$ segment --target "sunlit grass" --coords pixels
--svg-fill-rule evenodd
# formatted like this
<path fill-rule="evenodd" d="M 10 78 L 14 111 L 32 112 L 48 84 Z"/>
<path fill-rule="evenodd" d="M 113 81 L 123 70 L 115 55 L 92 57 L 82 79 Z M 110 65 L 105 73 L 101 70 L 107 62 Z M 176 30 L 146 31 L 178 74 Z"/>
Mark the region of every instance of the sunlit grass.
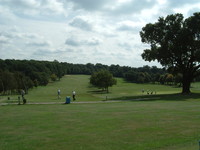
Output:
<path fill-rule="evenodd" d="M 72 104 L 23 105 L 12 105 L 0 106 L 1 119 L 0 130 L 0 150 L 14 150 L 18 149 L 23 150 L 42 150 L 46 149 L 50 150 L 59 149 L 88 150 L 194 150 L 198 149 L 200 137 L 200 104 L 199 83 L 193 83 L 191 90 L 195 93 L 188 95 L 180 95 L 181 88 L 170 86 L 151 84 L 138 84 L 128 83 L 118 78 L 118 84 L 110 88 L 109 94 L 99 92 L 97 88 L 89 86 L 89 76 L 83 75 L 73 75 L 71 76 L 66 76 L 59 81 L 52 83 L 45 87 L 40 87 L 30 90 L 28 95 L 25 96 L 29 102 L 64 102 L 66 96 L 71 95 L 72 90 L 75 90 L 77 94 L 77 102 L 88 101 L 100 101 L 105 100 L 106 95 L 109 100 L 117 99 L 124 100 L 134 100 L 114 103 Z M 157 94 L 150 95 L 141 92 L 142 89 L 147 90 L 156 90 Z M 57 88 L 60 88 L 62 98 L 58 101 L 57 94 Z M 17 95 L 11 97 L 11 102 L 17 102 Z M 7 97 L 1 97 L 1 101 L 8 102 Z M 134 101 L 138 99 L 141 101 Z"/>
<path fill-rule="evenodd" d="M 92 150 L 119 150 L 123 149 L 146 150 L 146 149 L 153 150 L 157 149 L 162 150 L 168 149 L 183 150 L 187 147 L 193 149 L 198 148 L 198 141 L 200 138 L 200 121 L 199 117 L 200 111 L 200 101 L 188 100 L 186 99 L 182 101 L 170 101 L 163 99 L 161 101 L 146 101 L 111 103 L 97 104 L 72 104 L 66 105 L 62 104 L 52 105 L 20 105 L 1 106 L 0 113 L 4 115 L 0 116 L 1 121 L 0 128 L 1 132 L 0 137 L 0 144 L 1 150 L 18 149 L 22 150 L 29 149 L 35 149 L 39 150 L 48 149 L 68 149 L 79 150 L 83 149 Z"/>
<path fill-rule="evenodd" d="M 47 87 L 40 87 L 30 90 L 28 95 L 26 95 L 28 101 L 31 102 L 46 102 L 50 101 L 52 102 L 61 101 L 65 101 L 66 96 L 70 96 L 72 95 L 72 91 L 75 90 L 76 91 L 77 101 L 96 101 L 103 100 L 110 99 L 118 99 L 126 97 L 135 96 L 146 96 L 148 90 L 151 91 L 156 92 L 157 96 L 159 94 L 165 94 L 180 93 L 181 89 L 180 88 L 176 88 L 172 86 L 168 86 L 156 84 L 141 84 L 129 83 L 125 82 L 122 78 L 117 78 L 117 85 L 113 85 L 115 86 L 109 88 L 109 93 L 101 92 L 101 89 L 100 89 L 93 87 L 89 84 L 89 80 L 90 76 L 86 75 L 67 75 L 60 80 L 62 81 L 58 81 L 53 83 L 49 83 Z M 58 100 L 57 95 L 57 90 L 61 88 L 61 98 L 62 99 Z M 143 94 L 141 93 L 142 89 L 144 89 L 145 93 Z"/>

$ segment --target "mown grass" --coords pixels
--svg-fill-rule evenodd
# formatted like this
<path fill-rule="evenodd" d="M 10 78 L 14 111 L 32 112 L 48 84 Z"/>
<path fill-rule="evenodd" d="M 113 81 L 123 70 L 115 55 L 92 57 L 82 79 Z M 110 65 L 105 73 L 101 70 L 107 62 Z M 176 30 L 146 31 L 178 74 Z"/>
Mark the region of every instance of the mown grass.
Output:
<path fill-rule="evenodd" d="M 86 75 L 67 75 L 60 80 L 62 81 L 52 82 L 54 83 L 49 83 L 47 87 L 40 87 L 32 89 L 26 97 L 29 102 L 50 102 L 65 101 L 66 96 L 70 96 L 72 95 L 72 91 L 75 90 L 76 92 L 77 101 L 100 101 L 108 99 L 109 100 L 114 100 L 118 99 L 122 100 L 133 99 L 144 98 L 159 97 L 158 95 L 178 94 L 182 92 L 180 87 L 171 86 L 156 84 L 143 84 L 129 83 L 125 81 L 121 78 L 117 78 L 117 85 L 112 86 L 114 87 L 109 87 L 109 93 L 103 92 L 100 89 L 93 87 L 89 84 L 89 80 L 90 76 Z M 198 83 L 194 83 L 191 89 L 193 93 L 198 93 L 200 90 L 200 84 Z M 57 90 L 61 88 L 61 99 L 58 100 L 57 95 Z M 153 95 L 149 94 L 148 96 L 147 91 L 153 91 Z M 146 90 L 144 91 L 146 92 L 142 93 L 142 89 Z"/>
<path fill-rule="evenodd" d="M 42 150 L 46 149 L 50 150 L 61 149 L 86 150 L 176 150 L 194 150 L 198 149 L 198 142 L 200 139 L 200 103 L 199 84 L 195 83 L 191 89 L 194 93 L 190 95 L 183 95 L 179 94 L 182 89 L 173 87 L 148 84 L 133 84 L 124 82 L 122 79 L 118 79 L 118 84 L 112 87 L 109 94 L 98 92 L 96 88 L 90 87 L 88 80 L 89 76 L 80 75 L 80 76 L 72 75 L 74 76 L 66 76 L 59 82 L 50 83 L 47 87 L 40 87 L 30 90 L 26 98 L 31 102 L 52 102 L 63 101 L 67 95 L 70 95 L 72 90 L 76 90 L 77 94 L 77 101 L 98 101 L 105 100 L 105 95 L 110 99 L 122 99 L 120 100 L 144 98 L 139 101 L 128 101 L 113 103 L 73 104 L 66 105 L 62 104 L 46 105 L 12 105 L 0 106 L 0 150 Z M 141 89 L 150 90 L 156 90 L 158 94 L 152 95 L 142 94 Z M 61 88 L 61 100 L 57 100 L 57 89 Z"/>
<path fill-rule="evenodd" d="M 29 94 L 25 96 L 28 102 L 64 102 L 66 97 L 66 96 L 70 96 L 72 95 L 72 91 L 75 90 L 77 94 L 77 101 L 97 101 L 109 99 L 130 99 L 144 97 L 150 97 L 150 95 L 147 95 L 147 90 L 151 91 L 156 92 L 157 95 L 163 94 L 167 94 L 180 93 L 182 89 L 175 87 L 156 84 L 142 84 L 128 83 L 123 80 L 124 79 L 118 78 L 117 79 L 117 85 L 113 85 L 115 86 L 109 88 L 109 93 L 101 92 L 101 90 L 97 88 L 93 87 L 89 84 L 89 80 L 90 76 L 86 75 L 67 75 L 60 80 L 62 81 L 58 81 L 51 83 L 49 83 L 48 86 L 39 87 L 29 90 Z M 11 103 L 14 98 L 15 103 L 17 100 L 18 95 L 10 96 L 11 99 L 10 101 Z M 57 90 L 60 89 L 61 91 L 61 99 L 58 99 L 57 94 Z M 144 89 L 146 93 L 142 94 L 142 93 L 142 89 Z M 8 99 L 6 98 L 8 97 L 1 98 L 5 100 Z"/>
<path fill-rule="evenodd" d="M 15 105 L 1 106 L 0 113 L 2 114 L 0 117 L 1 122 L 0 127 L 0 144 L 1 150 L 12 150 L 16 149 L 25 150 L 40 150 L 48 149 L 52 150 L 56 149 L 91 150 L 157 150 L 165 150 L 172 149 L 177 150 L 194 149 L 198 149 L 198 141 L 200 138 L 200 108 L 199 110 L 200 102 L 197 100 L 187 99 L 180 101 L 170 101 L 163 99 L 160 101 L 143 101 L 111 103 L 95 104 L 74 104 L 66 105 L 62 104 L 52 105 Z"/>

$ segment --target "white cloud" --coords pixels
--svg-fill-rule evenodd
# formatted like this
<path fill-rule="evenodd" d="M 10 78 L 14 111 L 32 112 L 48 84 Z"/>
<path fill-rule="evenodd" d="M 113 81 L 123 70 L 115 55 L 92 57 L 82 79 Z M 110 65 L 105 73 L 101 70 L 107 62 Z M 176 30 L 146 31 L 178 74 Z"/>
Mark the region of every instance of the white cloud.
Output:
<path fill-rule="evenodd" d="M 93 0 L 68 0 L 70 1 L 74 4 L 73 7 L 75 10 L 78 9 L 83 9 L 89 11 L 98 11 L 102 9 L 107 5 L 109 4 L 107 3 L 111 4 L 115 2 L 114 0 L 97 0 L 99 1 Z"/>
<path fill-rule="evenodd" d="M 56 0 L 47 0 L 44 2 L 40 4 L 42 4 L 42 8 L 45 8 L 43 9 L 48 10 L 53 13 L 61 14 L 65 13 L 65 11 L 63 3 L 60 2 Z"/>
<path fill-rule="evenodd" d="M 66 45 L 71 46 L 77 47 L 82 46 L 96 46 L 100 44 L 101 42 L 101 40 L 97 38 L 93 38 L 83 39 L 81 40 L 74 37 L 69 37 L 71 38 L 68 38 L 65 42 Z"/>
<path fill-rule="evenodd" d="M 34 42 L 29 42 L 25 45 L 29 46 L 40 47 L 44 47 L 52 45 L 49 43 L 51 42 L 45 41 L 32 41 Z"/>
<path fill-rule="evenodd" d="M 141 27 L 141 26 L 140 22 L 127 21 L 123 21 L 119 23 L 118 22 L 117 30 L 121 31 L 125 31 L 134 33 L 138 33 L 140 31 Z"/>
<path fill-rule="evenodd" d="M 178 8 L 179 7 L 180 8 L 184 5 L 188 4 L 192 4 L 192 5 L 197 3 L 200 1 L 198 0 L 188 0 L 190 1 L 186 0 L 170 0 L 166 1 L 168 2 L 170 7 Z"/>
<path fill-rule="evenodd" d="M 65 44 L 71 46 L 80 46 L 81 44 L 81 42 L 76 40 L 72 38 L 70 38 L 66 40 Z"/>
<path fill-rule="evenodd" d="M 111 7 L 111 12 L 109 9 L 109 7 L 107 11 L 109 12 L 109 11 L 114 14 L 115 15 L 129 15 L 135 13 L 140 13 L 142 10 L 152 8 L 155 4 L 156 6 L 157 1 L 155 0 L 139 0 L 141 1 L 135 0 L 129 0 L 131 1 L 127 1 L 123 3 L 120 4 L 122 5 L 117 5 L 116 7 L 112 7 L 112 4 Z"/>
<path fill-rule="evenodd" d="M 67 16 L 67 12 L 65 11 L 64 4 L 61 2 L 57 0 L 13 0 L 1 0 L 0 3 L 0 5 L 6 9 L 10 10 L 14 15 L 22 18 L 31 19 L 36 19 L 43 20 L 41 19 L 51 20 L 55 20 L 55 16 L 57 16 L 57 18 L 59 18 L 58 14 L 59 15 Z M 49 16 L 51 18 L 45 18 Z"/>
<path fill-rule="evenodd" d="M 9 43 L 9 39 L 8 38 L 4 36 L 0 36 L 0 44 L 5 44 Z"/>
<path fill-rule="evenodd" d="M 133 48 L 129 43 L 125 42 L 121 43 L 119 43 L 118 46 L 119 46 L 123 49 L 128 50 L 126 51 L 131 51 Z"/>
<path fill-rule="evenodd" d="M 15 21 L 16 21 L 16 17 L 15 16 L 11 11 L 11 10 L 0 5 L 0 24 L 5 24 L 3 25 L 10 24 Z"/>
<path fill-rule="evenodd" d="M 100 1 L 92 0 L 9 0 L 0 0 L 0 58 L 4 59 L 8 58 L 27 59 L 54 60 L 65 61 L 75 63 L 93 63 L 114 64 L 127 65 L 135 67 L 142 66 L 147 64 L 154 65 L 157 63 L 152 63 L 146 62 L 141 58 L 141 54 L 148 45 L 142 44 L 140 39 L 139 32 L 144 25 L 150 22 L 154 23 L 158 18 L 160 16 L 165 16 L 172 13 L 182 12 L 187 17 L 196 11 L 200 11 L 200 4 L 199 0 L 176 0 L 178 1 L 170 0 L 98 0 Z"/>
<path fill-rule="evenodd" d="M 178 13 L 182 13 L 185 17 L 191 16 L 194 12 L 196 12 L 200 11 L 200 2 L 194 4 L 193 3 L 187 4 L 189 3 L 184 4 L 181 8 L 174 8 L 174 12 Z"/>
<path fill-rule="evenodd" d="M 75 18 L 69 23 L 70 26 L 78 28 L 84 30 L 88 31 L 92 31 L 92 26 L 88 21 L 83 19 L 79 17 Z"/>
<path fill-rule="evenodd" d="M 134 27 L 133 26 L 124 24 L 125 25 L 120 25 L 117 29 L 117 30 L 124 31 L 129 31 L 130 32 L 134 30 Z"/>
<path fill-rule="evenodd" d="M 92 39 L 89 39 L 85 41 L 86 45 L 92 46 L 96 46 L 102 43 L 103 42 L 99 39 L 95 38 L 90 38 Z"/>

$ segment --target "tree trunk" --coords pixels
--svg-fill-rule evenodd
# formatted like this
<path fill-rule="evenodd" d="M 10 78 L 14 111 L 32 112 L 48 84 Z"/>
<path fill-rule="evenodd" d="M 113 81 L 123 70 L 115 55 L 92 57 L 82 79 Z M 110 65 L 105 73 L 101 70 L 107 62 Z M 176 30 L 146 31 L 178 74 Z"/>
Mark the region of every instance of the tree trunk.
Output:
<path fill-rule="evenodd" d="M 108 94 L 109 92 L 108 87 L 106 87 L 106 90 Z"/>
<path fill-rule="evenodd" d="M 182 94 L 190 94 L 191 92 L 190 90 L 191 80 L 187 78 L 184 79 L 183 77 L 182 88 Z"/>
<path fill-rule="evenodd" d="M 2 82 L 3 94 L 4 92 L 4 85 L 2 80 L 1 84 Z"/>

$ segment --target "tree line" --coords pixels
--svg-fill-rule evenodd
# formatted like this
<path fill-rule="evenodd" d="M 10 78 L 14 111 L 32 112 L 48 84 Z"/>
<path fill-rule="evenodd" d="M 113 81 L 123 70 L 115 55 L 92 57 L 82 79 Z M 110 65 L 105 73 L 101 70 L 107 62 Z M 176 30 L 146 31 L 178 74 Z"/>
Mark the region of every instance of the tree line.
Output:
<path fill-rule="evenodd" d="M 145 65 L 146 66 L 136 68 L 127 66 L 113 65 L 113 64 L 109 66 L 107 65 L 99 64 L 101 63 L 93 64 L 89 63 L 84 65 L 85 64 L 79 64 L 61 63 L 63 64 L 63 68 L 65 68 L 65 72 L 67 72 L 67 74 L 81 74 L 92 75 L 92 74 L 102 70 L 106 70 L 110 72 L 114 77 L 118 77 L 123 78 L 128 82 L 137 83 L 152 83 L 168 85 L 175 85 L 182 86 L 182 74 L 178 73 L 178 74 L 169 69 L 167 70 L 164 68 L 159 68 L 155 66 L 149 67 L 151 66 Z M 200 81 L 200 77 L 196 77 L 194 81 Z"/>
<path fill-rule="evenodd" d="M 140 83 L 154 83 L 169 84 L 180 83 L 181 78 L 178 81 L 177 76 L 170 74 L 163 68 L 158 68 L 155 66 L 149 67 L 151 66 L 145 66 L 137 68 L 127 66 L 111 65 L 110 66 L 101 64 L 100 63 L 94 64 L 89 63 L 87 64 L 74 64 L 65 62 L 51 61 L 24 60 L 7 59 L 5 60 L 0 59 L 0 93 L 5 94 L 18 93 L 23 88 L 27 94 L 28 89 L 39 86 L 43 86 L 47 85 L 50 81 L 54 81 L 58 80 L 67 74 L 82 74 L 91 75 L 96 72 L 101 70 L 105 70 L 110 72 L 114 77 L 119 77 L 124 78 L 127 82 Z"/>
<path fill-rule="evenodd" d="M 39 86 L 44 86 L 48 84 L 50 80 L 54 81 L 61 78 L 66 72 L 65 73 L 63 68 L 61 64 L 57 61 L 52 62 L 46 61 L 26 60 L 17 60 L 11 59 L 1 60 L 0 58 L 0 92 L 4 94 L 19 93 L 23 88 L 27 94 L 28 90 L 28 89 Z"/>

